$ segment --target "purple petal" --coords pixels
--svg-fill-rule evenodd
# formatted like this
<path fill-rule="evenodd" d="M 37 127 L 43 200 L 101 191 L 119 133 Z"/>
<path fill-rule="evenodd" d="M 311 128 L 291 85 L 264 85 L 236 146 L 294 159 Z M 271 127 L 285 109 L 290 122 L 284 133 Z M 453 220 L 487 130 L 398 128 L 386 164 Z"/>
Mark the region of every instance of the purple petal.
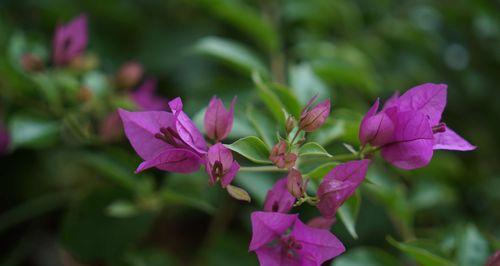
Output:
<path fill-rule="evenodd" d="M 155 167 L 161 170 L 172 172 L 183 173 L 189 173 L 197 171 L 199 169 L 201 162 L 201 158 L 195 153 L 189 150 L 180 148 L 172 148 L 174 149 L 169 149 L 162 152 L 153 158 L 145 161 L 139 165 L 135 173 L 137 173 L 150 168 Z"/>
<path fill-rule="evenodd" d="M 288 191 L 287 186 L 287 178 L 285 177 L 277 181 L 274 185 L 267 193 L 264 205 L 264 210 L 269 212 L 273 212 L 288 213 L 292 208 L 295 201 L 295 197 Z"/>
<path fill-rule="evenodd" d="M 123 123 L 125 133 L 132 146 L 141 158 L 145 160 L 149 160 L 154 158 L 163 151 L 173 147 L 162 140 L 157 139 L 154 135 L 159 132 L 161 127 L 173 127 L 174 119 L 171 113 L 158 111 L 134 112 L 130 112 L 119 108 L 119 113 Z"/>
<path fill-rule="evenodd" d="M 446 126 L 446 130 L 443 132 L 434 134 L 434 142 L 433 149 L 435 150 L 439 149 L 450 150 L 455 150 L 464 151 L 473 150 L 477 148 L 461 137 L 455 132 Z"/>
<path fill-rule="evenodd" d="M 396 91 L 385 103 L 382 109 L 383 110 L 385 110 L 389 108 L 396 107 L 397 107 L 398 103 L 399 95 L 399 91 Z"/>
<path fill-rule="evenodd" d="M 287 265 L 283 263 L 282 253 L 280 248 L 278 247 L 268 247 L 264 246 L 255 250 L 255 252 L 258 258 L 260 266 L 278 266 Z M 301 265 L 296 265 L 299 266 Z"/>
<path fill-rule="evenodd" d="M 216 161 L 220 161 L 222 163 L 223 169 L 228 169 L 231 167 L 233 163 L 233 159 L 232 152 L 221 143 L 216 143 L 210 147 L 207 153 L 207 160 L 212 166 Z"/>
<path fill-rule="evenodd" d="M 383 147 L 381 153 L 383 158 L 397 167 L 408 170 L 422 167 L 428 164 L 432 157 L 433 153 L 432 147 L 434 143 L 432 129 L 426 116 L 420 112 L 414 111 L 409 111 L 407 112 L 398 113 L 393 142 Z"/>
<path fill-rule="evenodd" d="M 205 113 L 204 120 L 204 127 L 208 137 L 217 141 L 219 141 L 226 138 L 232 128 L 233 122 L 234 110 L 234 106 L 236 98 L 237 97 L 233 98 L 229 112 L 224 106 L 222 100 L 214 96 L 211 100 L 207 109 Z"/>
<path fill-rule="evenodd" d="M 323 216 L 327 218 L 333 218 L 337 210 L 355 191 L 364 179 L 371 160 L 364 159 L 366 160 L 353 161 L 338 165 L 326 175 L 318 189 L 317 194 L 320 200 L 317 205 L 318 208 Z"/>
<path fill-rule="evenodd" d="M 326 218 L 321 216 L 318 216 L 308 221 L 307 225 L 310 227 L 321 229 L 329 230 L 336 221 L 335 217 L 330 218 Z"/>
<path fill-rule="evenodd" d="M 297 220 L 291 233 L 291 237 L 292 236 L 302 244 L 302 248 L 301 253 L 310 256 L 314 257 L 317 264 L 315 265 L 320 265 L 324 262 L 333 258 L 341 254 L 345 251 L 345 247 L 336 236 L 332 234 L 329 230 L 314 228 L 307 226 L 298 219 Z"/>
<path fill-rule="evenodd" d="M 431 126 L 436 125 L 440 122 L 442 113 L 446 105 L 447 91 L 447 84 L 439 84 L 427 83 L 412 88 L 401 96 L 398 101 L 398 105 L 401 111 L 418 111 L 429 117 L 430 123 Z"/>
<path fill-rule="evenodd" d="M 251 214 L 252 230 L 253 233 L 251 242 L 249 248 L 250 251 L 253 251 L 261 247 L 282 234 L 293 225 L 298 218 L 298 214 L 285 214 L 273 212 L 264 212 L 258 211 Z"/>
<path fill-rule="evenodd" d="M 367 113 L 363 119 L 360 126 L 359 137 L 360 141 L 362 145 L 369 143 L 374 146 L 381 146 L 391 141 L 393 136 L 394 130 L 394 124 L 390 117 L 383 111 L 377 114 L 376 114 L 379 104 L 378 98 L 377 100 Z"/>
<path fill-rule="evenodd" d="M 175 127 L 179 135 L 183 141 L 196 151 L 201 154 L 205 154 L 207 150 L 207 146 L 202 134 L 197 128 L 193 122 L 182 110 L 183 105 L 181 99 L 178 97 L 168 103 L 174 115 L 175 119 Z"/>
<path fill-rule="evenodd" d="M 166 99 L 159 97 L 155 95 L 156 85 L 156 80 L 152 79 L 148 79 L 135 91 L 131 95 L 131 97 L 134 102 L 139 108 L 140 110 L 147 111 L 155 111 L 166 110 L 168 103 Z"/>
<path fill-rule="evenodd" d="M 223 188 L 230 184 L 236 175 L 240 168 L 240 166 L 237 161 L 233 161 L 227 173 L 225 173 L 223 177 L 221 179 L 221 184 Z"/>
<path fill-rule="evenodd" d="M 88 39 L 87 28 L 87 19 L 86 15 L 80 15 L 65 25 L 59 26 L 57 27 L 54 35 L 53 46 L 53 60 L 56 65 L 63 65 L 69 63 L 73 59 L 83 53 L 86 47 Z"/>

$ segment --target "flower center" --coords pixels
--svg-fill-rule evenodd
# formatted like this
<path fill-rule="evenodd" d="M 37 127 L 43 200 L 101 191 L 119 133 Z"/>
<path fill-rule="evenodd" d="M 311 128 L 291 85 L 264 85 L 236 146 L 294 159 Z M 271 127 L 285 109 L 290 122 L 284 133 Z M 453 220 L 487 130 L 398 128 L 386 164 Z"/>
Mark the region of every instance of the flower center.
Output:
<path fill-rule="evenodd" d="M 212 168 L 212 175 L 219 178 L 223 176 L 224 175 L 224 171 L 222 163 L 218 160 L 216 160 Z"/>
<path fill-rule="evenodd" d="M 280 240 L 281 240 L 282 250 L 283 254 L 290 258 L 295 258 L 299 255 L 296 253 L 302 249 L 302 244 L 297 240 L 296 240 L 294 236 L 282 236 Z"/>
<path fill-rule="evenodd" d="M 442 133 L 446 131 L 446 124 L 442 122 L 437 125 L 432 127 L 432 131 L 434 134 L 438 133 Z"/>
<path fill-rule="evenodd" d="M 160 133 L 158 133 L 154 134 L 155 138 L 159 139 L 175 147 L 182 147 L 184 143 L 183 141 L 175 130 L 170 127 L 164 127 L 160 128 Z"/>

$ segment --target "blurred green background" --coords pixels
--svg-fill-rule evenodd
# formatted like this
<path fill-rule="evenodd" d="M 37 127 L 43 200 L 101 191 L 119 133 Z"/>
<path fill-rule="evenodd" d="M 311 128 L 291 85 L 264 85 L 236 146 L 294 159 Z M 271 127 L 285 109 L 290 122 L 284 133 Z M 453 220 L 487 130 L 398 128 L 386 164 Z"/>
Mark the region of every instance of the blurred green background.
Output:
<path fill-rule="evenodd" d="M 0 260 L 3 265 L 257 265 L 256 256 L 247 252 L 250 236 L 249 212 L 260 209 L 273 177 L 262 174 L 240 174 L 235 181 L 250 192 L 254 200 L 251 205 L 233 201 L 218 186 L 208 189 L 207 178 L 202 172 L 190 175 L 169 174 L 154 170 L 138 175 L 132 174 L 139 161 L 127 141 L 122 139 L 111 143 L 95 140 L 92 126 L 118 106 L 127 106 L 107 81 L 128 60 L 137 60 L 143 64 L 147 75 L 158 79 L 158 93 L 167 98 L 182 96 L 187 113 L 198 121 L 211 96 L 215 94 L 227 101 L 238 95 L 237 120 L 230 139 L 257 134 L 259 124 L 268 123 L 268 116 L 248 118 L 246 114 L 262 105 L 250 73 L 256 69 L 263 77 L 289 86 L 303 104 L 315 93 L 332 99 L 332 120 L 314 138 L 334 153 L 341 151 L 343 142 L 357 146 L 357 126 L 362 115 L 378 96 L 385 100 L 396 90 L 402 92 L 416 85 L 427 82 L 448 83 L 448 103 L 444 116 L 446 123 L 479 148 L 469 153 L 437 151 L 429 168 L 413 171 L 398 171 L 378 159 L 367 178 L 384 186 L 376 189 L 368 185 L 362 187 L 356 225 L 357 240 L 340 221 L 332 229 L 347 246 L 347 253 L 336 260 L 332 265 L 483 265 L 487 256 L 500 247 L 500 127 L 498 122 L 500 111 L 500 7 L 499 1 L 293 0 L 228 0 L 68 1 L 46 0 L 18 1 L 2 0 L 0 4 L 0 116 L 18 136 L 10 153 L 0 158 Z M 55 24 L 67 21 L 83 12 L 88 15 L 90 36 L 87 52 L 98 59 L 100 65 L 89 73 L 34 79 L 19 69 L 19 54 L 28 51 L 49 58 Z M 51 112 L 52 103 L 44 104 L 47 87 L 79 88 L 84 83 L 91 88 L 98 99 L 83 109 L 78 102 L 64 102 L 61 112 Z M 303 217 L 313 217 L 317 211 L 303 207 Z M 400 244 L 415 237 L 421 240 Z"/>

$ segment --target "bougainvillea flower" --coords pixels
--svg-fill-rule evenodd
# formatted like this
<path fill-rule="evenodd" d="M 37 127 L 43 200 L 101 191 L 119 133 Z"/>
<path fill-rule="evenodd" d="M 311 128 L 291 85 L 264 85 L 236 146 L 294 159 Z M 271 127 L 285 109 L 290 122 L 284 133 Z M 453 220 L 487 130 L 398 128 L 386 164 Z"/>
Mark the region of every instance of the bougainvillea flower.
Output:
<path fill-rule="evenodd" d="M 168 101 L 164 98 L 160 97 L 155 94 L 156 86 L 156 80 L 152 79 L 147 79 L 138 89 L 132 92 L 130 96 L 132 100 L 137 106 L 139 110 L 144 111 L 155 111 L 166 110 L 168 105 Z"/>
<path fill-rule="evenodd" d="M 441 120 L 442 113 L 446 105 L 447 85 L 427 83 L 415 87 L 400 96 L 396 93 L 385 104 L 381 112 L 377 113 L 378 105 L 378 100 L 366 114 L 361 123 L 359 137 L 362 144 L 369 144 L 380 147 L 382 156 L 389 162 L 402 169 L 413 169 L 423 167 L 429 163 L 433 155 L 433 150 L 439 149 L 458 150 L 463 151 L 472 150 L 476 148 L 445 125 Z"/>
<path fill-rule="evenodd" d="M 295 164 L 297 157 L 297 155 L 293 153 L 287 151 L 287 144 L 285 141 L 281 140 L 272 148 L 269 158 L 278 168 L 284 168 L 288 169 L 293 167 Z"/>
<path fill-rule="evenodd" d="M 236 175 L 240 167 L 240 165 L 233 159 L 232 152 L 221 143 L 217 143 L 209 148 L 206 160 L 205 169 L 210 178 L 209 183 L 213 186 L 219 179 L 223 188 L 230 184 Z"/>
<path fill-rule="evenodd" d="M 333 258 L 344 252 L 345 248 L 338 238 L 328 230 L 309 227 L 301 222 L 298 218 L 297 214 L 286 214 L 275 212 L 253 212 L 251 216 L 253 236 L 248 250 L 256 252 L 261 266 L 282 266 L 286 265 L 297 266 L 311 265 L 312 266 L 319 266 L 324 262 Z"/>
<path fill-rule="evenodd" d="M 1 120 L 0 123 L 0 155 L 3 155 L 7 153 L 10 143 L 10 136 L 8 131 L 2 122 Z"/>
<path fill-rule="evenodd" d="M 299 128 L 307 132 L 311 132 L 322 126 L 328 117 L 330 112 L 330 100 L 328 99 L 321 102 L 314 107 L 310 108 L 316 99 L 315 95 L 308 103 L 301 113 L 301 117 L 299 123 Z"/>
<path fill-rule="evenodd" d="M 69 63 L 74 59 L 79 56 L 83 54 L 87 45 L 88 38 L 87 29 L 87 19 L 86 15 L 81 15 L 64 25 L 58 25 L 56 28 L 53 40 L 53 61 L 55 65 L 65 65 Z"/>
<path fill-rule="evenodd" d="M 288 190 L 294 197 L 299 198 L 303 195 L 306 189 L 307 182 L 304 182 L 304 181 L 301 174 L 297 169 L 293 168 L 291 168 L 287 176 L 287 188 Z"/>
<path fill-rule="evenodd" d="M 203 162 L 203 158 L 207 150 L 206 144 L 200 132 L 191 120 L 182 110 L 182 103 L 179 97 L 168 103 L 173 113 L 162 111 L 153 111 L 131 112 L 121 109 L 119 111 L 124 127 L 125 133 L 131 144 L 140 157 L 144 160 L 135 172 L 139 172 L 149 168 L 155 167 L 161 170 L 183 173 L 187 173 L 197 171 Z"/>
<path fill-rule="evenodd" d="M 326 218 L 333 218 L 337 210 L 355 191 L 364 179 L 370 162 L 371 161 L 367 159 L 362 160 L 352 161 L 338 165 L 329 172 L 324 178 L 317 191 L 317 196 L 319 199 L 317 206 L 322 216 Z"/>
<path fill-rule="evenodd" d="M 214 140 L 218 142 L 226 138 L 232 129 L 234 117 L 234 105 L 236 101 L 236 96 L 232 100 L 228 111 L 224 106 L 222 100 L 214 96 L 211 100 L 207 109 L 205 113 L 204 120 L 204 128 L 206 133 L 209 138 Z"/>
<path fill-rule="evenodd" d="M 287 186 L 287 177 L 278 180 L 273 186 L 267 193 L 264 204 L 264 210 L 270 212 L 275 212 L 288 213 L 292 208 L 295 201 L 295 197 L 288 191 Z"/>

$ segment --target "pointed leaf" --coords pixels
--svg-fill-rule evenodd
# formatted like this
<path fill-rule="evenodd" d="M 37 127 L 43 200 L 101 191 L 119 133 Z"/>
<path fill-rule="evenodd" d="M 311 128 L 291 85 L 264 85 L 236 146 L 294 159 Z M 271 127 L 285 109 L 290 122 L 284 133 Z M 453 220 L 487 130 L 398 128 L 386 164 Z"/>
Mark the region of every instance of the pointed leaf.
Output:
<path fill-rule="evenodd" d="M 235 152 L 236 152 L 253 162 L 258 163 L 267 164 L 271 164 L 271 161 L 269 159 L 269 150 L 265 143 L 259 138 L 254 136 L 249 136 L 251 137 L 246 137 L 238 140 L 233 143 L 225 146 L 228 148 Z"/>
<path fill-rule="evenodd" d="M 322 156 L 331 157 L 332 155 L 327 152 L 321 145 L 315 142 L 311 142 L 304 144 L 299 150 L 299 156 L 314 156 L 314 155 L 318 156 Z"/>
<path fill-rule="evenodd" d="M 360 207 L 361 203 L 361 194 L 358 189 L 355 194 L 348 199 L 337 211 L 340 219 L 346 228 L 353 238 L 357 239 L 358 237 L 355 227 L 356 222 Z"/>
<path fill-rule="evenodd" d="M 388 236 L 387 241 L 392 245 L 400 250 L 407 255 L 413 258 L 417 262 L 422 265 L 431 266 L 450 266 L 454 265 L 454 263 L 439 255 L 435 254 L 434 251 L 412 242 L 405 243 L 396 241 L 392 237 Z"/>

